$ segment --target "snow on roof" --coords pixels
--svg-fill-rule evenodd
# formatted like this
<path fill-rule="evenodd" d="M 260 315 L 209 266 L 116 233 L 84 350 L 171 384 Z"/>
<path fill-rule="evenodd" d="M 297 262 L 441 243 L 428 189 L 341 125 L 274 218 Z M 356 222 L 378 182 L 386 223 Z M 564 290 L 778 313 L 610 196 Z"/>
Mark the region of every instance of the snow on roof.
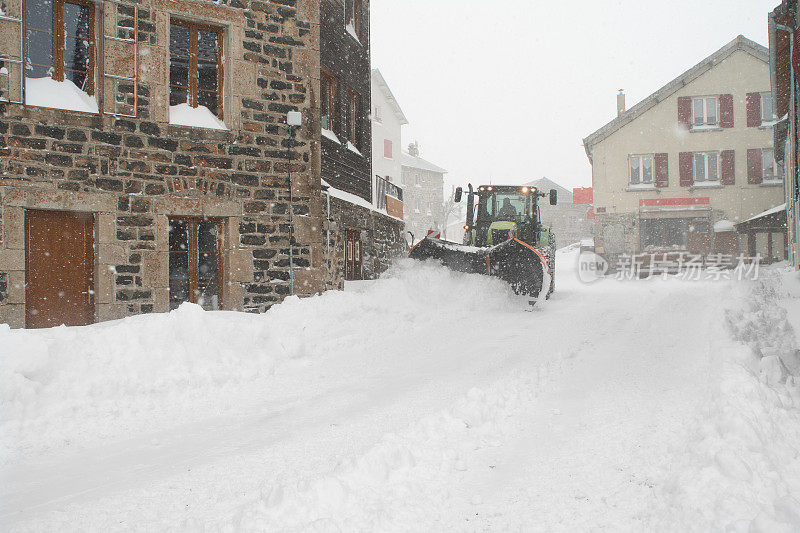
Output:
<path fill-rule="evenodd" d="M 372 70 L 372 78 L 383 93 L 393 110 L 401 125 L 404 125 L 409 123 L 398 102 L 388 85 L 388 84 L 378 68 Z"/>
<path fill-rule="evenodd" d="M 420 157 L 412 156 L 406 152 L 402 152 L 401 157 L 401 162 L 402 166 L 412 168 L 421 169 L 444 174 L 448 172 L 448 171 Z"/>
<path fill-rule="evenodd" d="M 587 156 L 592 159 L 591 147 L 609 136 L 676 92 L 707 72 L 736 51 L 743 51 L 765 63 L 769 63 L 769 52 L 767 48 L 743 36 L 740 35 L 727 44 L 653 93 L 649 96 L 585 138 L 583 142 Z"/>
<path fill-rule="evenodd" d="M 746 220 L 745 222 L 747 222 L 763 217 L 781 212 L 786 210 L 787 205 L 788 204 L 784 203 L 780 205 L 753 216 Z"/>
<path fill-rule="evenodd" d="M 572 203 L 573 200 L 571 191 L 546 177 L 542 178 L 525 183 L 525 185 L 535 187 L 542 191 L 547 191 L 550 189 L 558 189 L 558 198 L 559 204 L 566 203 Z"/>
<path fill-rule="evenodd" d="M 335 188 L 323 179 L 322 178 L 321 183 L 323 188 L 326 189 L 330 196 L 346 202 L 369 210 L 390 218 L 403 222 L 404 220 L 389 214 L 385 209 L 379 209 L 369 201 L 354 194 Z"/>
<path fill-rule="evenodd" d="M 720 220 L 715 222 L 713 226 L 714 232 L 717 233 L 726 232 L 735 230 L 735 226 L 733 222 L 726 220 Z"/>

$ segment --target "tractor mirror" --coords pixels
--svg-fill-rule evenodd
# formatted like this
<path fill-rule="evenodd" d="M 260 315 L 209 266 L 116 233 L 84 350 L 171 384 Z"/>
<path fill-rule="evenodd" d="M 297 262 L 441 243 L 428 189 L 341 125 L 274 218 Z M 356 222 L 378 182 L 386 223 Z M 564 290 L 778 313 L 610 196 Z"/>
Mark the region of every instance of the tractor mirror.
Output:
<path fill-rule="evenodd" d="M 557 194 L 558 194 L 556 189 L 551 189 L 549 193 L 549 201 L 550 205 L 557 205 Z"/>
<path fill-rule="evenodd" d="M 462 187 L 457 187 L 455 190 L 454 200 L 456 203 L 460 203 L 462 198 L 463 191 Z"/>

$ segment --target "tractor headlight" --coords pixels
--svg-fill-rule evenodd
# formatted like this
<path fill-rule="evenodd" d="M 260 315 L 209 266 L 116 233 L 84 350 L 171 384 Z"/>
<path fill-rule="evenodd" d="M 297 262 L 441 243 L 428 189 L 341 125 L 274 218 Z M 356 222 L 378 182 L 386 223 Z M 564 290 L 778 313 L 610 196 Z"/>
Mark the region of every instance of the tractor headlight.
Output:
<path fill-rule="evenodd" d="M 529 192 L 529 188 L 527 187 L 522 187 L 521 191 L 524 195 L 525 194 Z"/>

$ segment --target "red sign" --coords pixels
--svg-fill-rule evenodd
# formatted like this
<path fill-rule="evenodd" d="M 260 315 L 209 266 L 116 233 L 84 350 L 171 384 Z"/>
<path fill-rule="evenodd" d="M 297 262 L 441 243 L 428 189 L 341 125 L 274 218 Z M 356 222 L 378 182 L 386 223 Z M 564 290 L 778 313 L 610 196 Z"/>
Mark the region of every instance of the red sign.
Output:
<path fill-rule="evenodd" d="M 587 205 L 591 205 L 593 202 L 593 189 L 590 187 L 586 188 L 573 188 L 573 204 Z"/>
<path fill-rule="evenodd" d="M 591 220 L 595 218 L 595 214 L 593 209 L 590 207 L 587 211 L 586 218 L 587 216 L 587 220 Z"/>
<path fill-rule="evenodd" d="M 710 204 L 710 197 L 693 197 L 691 198 L 670 198 L 648 199 L 640 199 L 639 203 L 640 207 L 676 206 L 706 205 Z"/>

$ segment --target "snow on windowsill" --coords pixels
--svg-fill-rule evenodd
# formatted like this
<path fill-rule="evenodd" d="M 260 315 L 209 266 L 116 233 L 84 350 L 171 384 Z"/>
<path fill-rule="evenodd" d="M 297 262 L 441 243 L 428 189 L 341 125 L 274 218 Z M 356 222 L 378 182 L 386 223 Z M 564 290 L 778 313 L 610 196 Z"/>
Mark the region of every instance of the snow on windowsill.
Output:
<path fill-rule="evenodd" d="M 402 222 L 403 219 L 391 215 L 384 209 L 379 209 L 372 203 L 354 194 L 343 191 L 334 187 L 323 179 L 322 178 L 321 183 L 323 187 L 327 187 L 327 191 L 330 196 L 344 201 L 390 218 Z"/>
<path fill-rule="evenodd" d="M 692 132 L 715 131 L 722 131 L 723 127 L 722 129 L 719 125 L 698 125 L 693 127 L 688 131 Z"/>
<path fill-rule="evenodd" d="M 764 178 L 761 183 L 760 186 L 767 187 L 783 186 L 783 179 L 781 178 Z"/>
<path fill-rule="evenodd" d="M 351 151 L 358 155 L 363 157 L 363 155 L 358 149 L 352 142 L 348 140 L 347 143 L 347 148 Z"/>
<path fill-rule="evenodd" d="M 780 118 L 774 118 L 773 120 L 767 121 L 762 120 L 761 124 L 759 126 L 760 129 L 768 129 L 784 121 L 788 118 L 788 114 L 786 114 Z"/>
<path fill-rule="evenodd" d="M 341 144 L 341 142 L 334 132 L 328 129 L 322 127 L 321 132 L 322 136 L 327 138 L 332 141 L 337 142 L 335 143 Z"/>
<path fill-rule="evenodd" d="M 629 184 L 625 191 L 653 191 L 657 189 L 654 184 L 650 183 L 640 183 L 638 184 Z"/>
<path fill-rule="evenodd" d="M 355 27 L 352 21 L 347 24 L 345 28 L 348 34 L 352 37 L 358 42 L 360 43 L 361 42 L 358 35 L 357 34 Z"/>
<path fill-rule="evenodd" d="M 76 86 L 71 80 L 57 81 L 49 77 L 41 78 L 25 78 L 25 105 L 84 112 L 98 115 L 99 111 L 97 100 Z"/>
<path fill-rule="evenodd" d="M 694 182 L 690 187 L 690 189 L 701 188 L 723 188 L 723 185 L 718 181 L 705 181 L 701 182 Z"/>
<path fill-rule="evenodd" d="M 169 123 L 173 125 L 194 127 L 219 130 L 228 130 L 225 124 L 217 117 L 205 106 L 192 107 L 187 103 L 176 105 L 169 108 Z"/>

